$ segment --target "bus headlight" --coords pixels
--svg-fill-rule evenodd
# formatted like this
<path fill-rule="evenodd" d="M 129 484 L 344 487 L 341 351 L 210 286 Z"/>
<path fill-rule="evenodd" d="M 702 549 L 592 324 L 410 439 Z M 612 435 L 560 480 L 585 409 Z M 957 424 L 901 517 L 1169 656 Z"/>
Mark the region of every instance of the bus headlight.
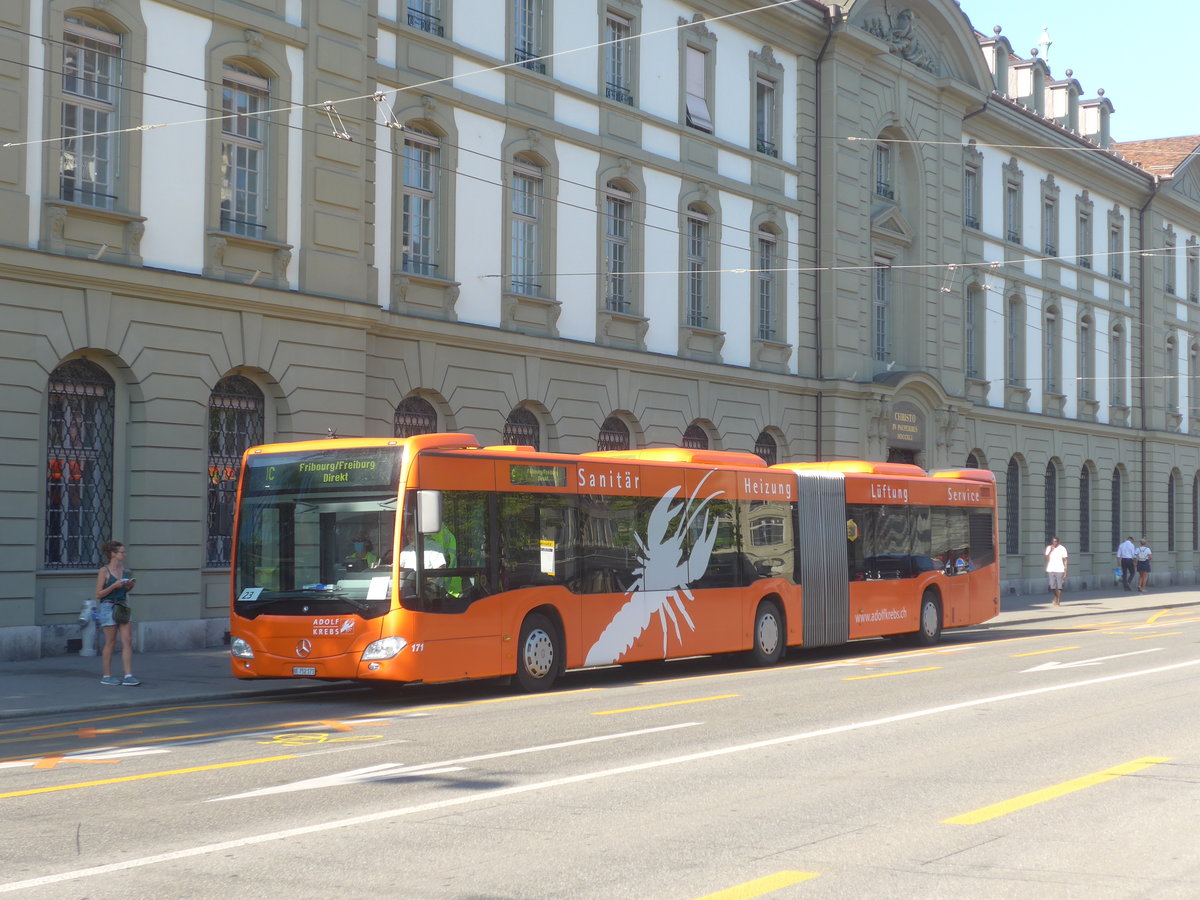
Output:
<path fill-rule="evenodd" d="M 393 636 L 373 642 L 364 649 L 361 660 L 378 660 L 391 659 L 401 652 L 407 645 L 407 641 L 403 637 Z"/>
<path fill-rule="evenodd" d="M 254 652 L 250 645 L 242 638 L 233 638 L 231 645 L 231 653 L 233 657 L 244 659 L 254 659 Z"/>

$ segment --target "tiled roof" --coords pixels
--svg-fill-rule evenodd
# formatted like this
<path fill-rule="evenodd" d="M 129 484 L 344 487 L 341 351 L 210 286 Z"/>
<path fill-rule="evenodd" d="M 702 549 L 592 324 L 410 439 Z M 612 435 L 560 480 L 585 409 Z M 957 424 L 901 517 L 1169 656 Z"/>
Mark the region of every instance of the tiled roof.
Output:
<path fill-rule="evenodd" d="M 1145 169 L 1149 173 L 1157 175 L 1171 175 L 1192 155 L 1200 155 L 1200 135 L 1186 136 L 1140 141 L 1114 143 L 1112 148 L 1122 156 Z"/>

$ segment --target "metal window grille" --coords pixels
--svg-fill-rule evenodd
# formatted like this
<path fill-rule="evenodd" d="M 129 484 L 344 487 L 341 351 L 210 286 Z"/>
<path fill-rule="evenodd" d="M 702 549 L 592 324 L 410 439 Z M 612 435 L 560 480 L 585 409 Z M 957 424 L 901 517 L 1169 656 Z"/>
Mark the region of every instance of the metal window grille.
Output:
<path fill-rule="evenodd" d="M 1057 532 L 1057 509 L 1058 505 L 1057 470 L 1051 462 L 1047 466 L 1045 475 L 1044 516 L 1045 538 L 1047 543 Z"/>
<path fill-rule="evenodd" d="M 538 283 L 540 226 L 543 181 L 541 169 L 526 163 L 516 166 L 513 170 L 511 220 L 511 288 L 514 292 L 536 297 L 541 289 Z"/>
<path fill-rule="evenodd" d="M 436 275 L 436 226 L 439 143 L 435 136 L 414 125 L 406 125 L 403 154 L 402 237 L 402 267 L 404 271 L 424 275 Z"/>
<path fill-rule="evenodd" d="M 503 444 L 508 445 L 524 445 L 539 449 L 540 435 L 540 425 L 533 413 L 523 407 L 518 407 L 511 412 L 505 424 L 503 435 Z"/>
<path fill-rule="evenodd" d="M 965 468 L 977 469 L 981 467 L 978 459 L 973 452 L 967 456 L 965 463 Z"/>
<path fill-rule="evenodd" d="M 99 208 L 112 209 L 116 199 L 113 193 L 117 142 L 110 132 L 116 119 L 122 45 L 120 36 L 93 23 L 71 17 L 65 21 L 63 40 L 64 52 L 62 80 L 63 100 L 60 117 L 59 194 L 61 199 Z"/>
<path fill-rule="evenodd" d="M 88 568 L 100 564 L 100 544 L 112 538 L 113 470 L 115 406 L 115 385 L 111 377 L 96 364 L 80 359 L 62 364 L 53 371 L 48 382 L 47 457 L 45 500 L 44 564 L 47 569 Z"/>
<path fill-rule="evenodd" d="M 707 273 L 708 235 L 708 223 L 706 218 L 699 215 L 694 211 L 690 211 L 687 221 L 687 236 L 686 324 L 691 327 L 704 327 L 707 320 L 707 302 L 708 280 Z"/>
<path fill-rule="evenodd" d="M 609 417 L 602 423 L 597 440 L 597 451 L 621 451 L 630 449 L 630 435 L 628 427 L 623 421 L 615 417 Z"/>
<path fill-rule="evenodd" d="M 1006 477 L 1006 552 L 1011 555 L 1019 554 L 1020 550 L 1020 475 L 1019 464 L 1013 458 L 1008 465 Z"/>
<path fill-rule="evenodd" d="M 631 220 L 631 203 L 626 193 L 617 191 L 610 185 L 606 200 L 605 235 L 605 263 L 606 283 L 605 306 L 609 311 L 628 312 L 630 305 L 628 275 Z"/>
<path fill-rule="evenodd" d="M 1122 542 L 1120 537 L 1122 525 L 1121 521 L 1122 497 L 1122 488 L 1120 470 L 1114 468 L 1111 481 L 1111 542 L 1114 549 Z"/>
<path fill-rule="evenodd" d="M 1167 525 L 1168 551 L 1173 552 L 1176 548 L 1175 532 L 1176 530 L 1176 503 L 1175 488 L 1176 484 L 1173 472 L 1168 478 L 1167 493 Z"/>
<path fill-rule="evenodd" d="M 763 430 L 755 441 L 754 453 L 764 460 L 769 465 L 775 465 L 777 461 L 777 455 L 778 451 L 776 442 L 772 436 Z"/>
<path fill-rule="evenodd" d="M 411 27 L 440 37 L 444 36 L 444 28 L 440 16 L 440 0 L 408 0 L 407 24 Z"/>
<path fill-rule="evenodd" d="M 541 43 L 542 39 L 541 0 L 514 0 L 513 13 L 514 59 L 525 68 L 544 74 L 546 70 L 545 62 L 539 59 L 542 54 Z"/>
<path fill-rule="evenodd" d="M 269 81 L 240 66 L 225 64 L 222 91 L 221 200 L 221 230 L 234 234 L 258 237 L 266 230 L 262 221 L 265 202 L 266 119 L 262 117 L 269 108 Z"/>
<path fill-rule="evenodd" d="M 1090 543 L 1091 506 L 1090 489 L 1091 480 L 1087 469 L 1083 469 L 1080 474 L 1079 491 L 1079 506 L 1080 520 L 1079 549 L 1081 553 L 1091 552 Z"/>
<path fill-rule="evenodd" d="M 230 565 L 231 560 L 234 514 L 238 476 L 243 453 L 250 447 L 262 443 L 264 438 L 265 405 L 262 393 L 256 385 L 244 376 L 234 375 L 223 378 L 215 385 L 210 397 L 209 410 L 208 496 L 206 565 L 213 567 Z"/>
<path fill-rule="evenodd" d="M 708 449 L 709 445 L 709 439 L 707 434 L 701 426 L 693 424 L 686 429 L 683 436 L 682 443 L 682 447 L 689 449 L 704 450 Z"/>
<path fill-rule="evenodd" d="M 394 436 L 401 438 L 405 438 L 417 435 L 436 433 L 437 429 L 437 416 L 434 407 L 424 398 L 414 396 L 406 398 L 397 405 L 394 420 Z"/>
<path fill-rule="evenodd" d="M 1193 477 L 1192 502 L 1191 539 L 1193 551 L 1200 550 L 1200 475 Z"/>
<path fill-rule="evenodd" d="M 775 261 L 776 242 L 773 235 L 760 233 L 758 241 L 758 261 L 756 276 L 758 315 L 758 337 L 762 340 L 773 340 L 776 332 L 775 322 L 776 308 L 776 284 Z"/>

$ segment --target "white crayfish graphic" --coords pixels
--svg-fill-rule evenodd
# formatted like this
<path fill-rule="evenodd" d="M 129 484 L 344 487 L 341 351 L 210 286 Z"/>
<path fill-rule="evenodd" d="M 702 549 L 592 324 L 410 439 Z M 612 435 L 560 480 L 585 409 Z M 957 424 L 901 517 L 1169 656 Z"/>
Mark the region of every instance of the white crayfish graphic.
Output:
<path fill-rule="evenodd" d="M 586 665 L 612 664 L 626 652 L 649 625 L 653 614 L 657 613 L 663 629 L 663 649 L 666 654 L 668 636 L 667 619 L 673 624 L 677 640 L 682 641 L 678 615 L 693 632 L 696 628 L 683 601 L 695 599 L 686 584 L 692 579 L 688 572 L 702 572 L 707 568 L 717 534 L 718 523 L 710 520 L 705 507 L 723 492 L 718 491 L 697 502 L 697 495 L 709 476 L 705 476 L 687 501 L 680 504 L 671 503 L 682 487 L 672 487 L 655 506 L 649 517 L 645 542 L 639 534 L 635 536 L 641 548 L 640 567 L 634 570 L 638 577 L 628 593 L 628 598 L 587 654 Z M 689 555 L 684 555 L 683 543 L 701 515 L 703 519 Z M 679 522 L 673 533 L 667 533 L 671 520 L 682 511 Z M 666 589 L 646 590 L 648 585 L 673 585 Z"/>

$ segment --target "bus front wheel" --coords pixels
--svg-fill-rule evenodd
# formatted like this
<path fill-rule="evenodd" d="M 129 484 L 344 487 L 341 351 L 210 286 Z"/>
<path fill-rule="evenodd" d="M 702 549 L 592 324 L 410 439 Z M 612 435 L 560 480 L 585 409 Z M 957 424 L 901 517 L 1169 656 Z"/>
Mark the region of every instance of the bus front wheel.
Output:
<path fill-rule="evenodd" d="M 782 616 L 776 603 L 771 600 L 765 600 L 760 603 L 756 612 L 752 638 L 751 661 L 755 666 L 770 666 L 778 663 L 783 654 L 785 642 L 784 627 Z"/>
<path fill-rule="evenodd" d="M 523 621 L 518 644 L 518 656 L 516 674 L 519 686 L 526 692 L 547 691 L 555 682 L 560 665 L 561 651 L 556 629 L 546 616 L 533 612 Z"/>
<path fill-rule="evenodd" d="M 919 619 L 919 628 L 914 636 L 917 644 L 925 646 L 931 645 L 937 642 L 940 636 L 942 628 L 941 612 L 940 605 L 935 595 L 931 592 L 926 592 L 922 598 Z"/>

